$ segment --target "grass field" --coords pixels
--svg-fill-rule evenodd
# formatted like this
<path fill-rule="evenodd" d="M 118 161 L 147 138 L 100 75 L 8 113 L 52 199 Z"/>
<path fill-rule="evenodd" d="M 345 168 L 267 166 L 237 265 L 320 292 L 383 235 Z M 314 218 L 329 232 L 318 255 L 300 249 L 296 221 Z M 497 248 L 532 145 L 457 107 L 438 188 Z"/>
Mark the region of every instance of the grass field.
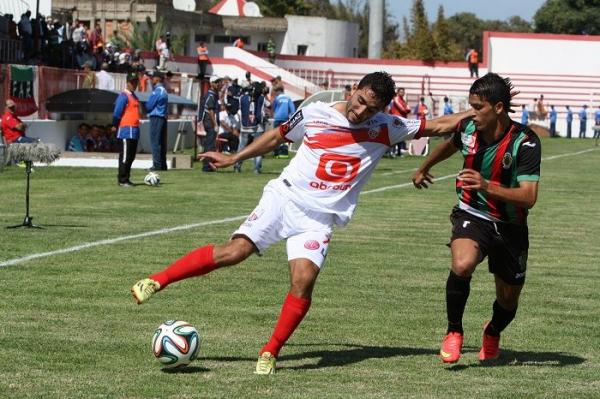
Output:
<path fill-rule="evenodd" d="M 444 366 L 436 356 L 445 328 L 444 288 L 449 264 L 449 211 L 456 200 L 452 177 L 441 180 L 427 191 L 418 191 L 406 184 L 421 158 L 384 159 L 367 187 L 349 227 L 335 231 L 327 262 L 316 286 L 311 310 L 280 356 L 277 375 L 267 377 L 253 375 L 257 352 L 270 335 L 288 286 L 284 243 L 274 246 L 262 257 L 251 257 L 244 264 L 170 286 L 143 306 L 136 306 L 128 291 L 133 283 L 203 243 L 224 241 L 256 204 L 265 183 L 278 174 L 286 162 L 267 158 L 265 174 L 236 174 L 226 171 L 210 174 L 192 170 L 162 172 L 162 186 L 121 189 L 116 184 L 116 170 L 38 167 L 32 175 L 31 213 L 44 230 L 4 229 L 23 220 L 25 171 L 17 167 L 6 168 L 0 177 L 0 398 L 234 398 L 271 397 L 279 398 L 514 397 L 600 398 L 600 272 L 598 250 L 600 231 L 600 154 L 589 140 L 544 139 L 540 197 L 530 216 L 530 247 L 528 277 L 517 318 L 503 336 L 501 360 L 486 367 L 477 362 L 482 323 L 491 316 L 494 280 L 483 263 L 474 275 L 465 317 L 465 352 L 458 365 Z M 162 372 L 149 347 L 154 328 L 167 319 L 183 319 L 196 325 L 203 338 L 200 359 L 181 373 Z M 457 155 L 433 171 L 437 178 L 457 173 L 462 162 Z M 110 241 L 59 253 L 53 252 L 103 240 Z M 134 171 L 132 181 L 142 182 L 144 171 Z M 396 185 L 401 186 L 373 193 L 369 191 Z M 178 226 L 182 229 L 143 235 Z M 47 253 L 21 261 L 14 259 Z"/>

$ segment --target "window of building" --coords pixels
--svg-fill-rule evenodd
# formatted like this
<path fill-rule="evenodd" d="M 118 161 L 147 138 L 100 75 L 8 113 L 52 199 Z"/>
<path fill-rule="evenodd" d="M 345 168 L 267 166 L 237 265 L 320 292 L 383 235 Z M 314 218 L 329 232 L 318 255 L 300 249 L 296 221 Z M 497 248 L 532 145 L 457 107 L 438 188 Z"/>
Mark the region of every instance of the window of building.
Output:
<path fill-rule="evenodd" d="M 297 48 L 297 55 L 303 56 L 306 55 L 308 46 L 306 45 L 298 45 Z"/>
<path fill-rule="evenodd" d="M 267 50 L 267 42 L 260 42 L 262 43 L 257 43 L 257 51 L 262 52 L 266 52 Z"/>
<path fill-rule="evenodd" d="M 201 42 L 210 43 L 210 35 L 204 34 L 195 34 L 195 42 Z"/>
<path fill-rule="evenodd" d="M 245 44 L 247 45 L 251 44 L 249 36 L 227 35 L 214 35 L 213 40 L 214 38 L 214 43 L 222 43 L 233 44 L 234 41 L 239 37 L 241 37 Z"/>

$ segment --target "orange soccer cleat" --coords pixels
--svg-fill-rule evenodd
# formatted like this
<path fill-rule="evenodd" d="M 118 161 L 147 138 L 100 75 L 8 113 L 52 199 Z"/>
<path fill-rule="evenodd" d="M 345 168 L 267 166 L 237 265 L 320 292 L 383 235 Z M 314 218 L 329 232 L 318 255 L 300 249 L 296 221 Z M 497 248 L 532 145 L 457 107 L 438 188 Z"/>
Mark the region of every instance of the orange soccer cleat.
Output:
<path fill-rule="evenodd" d="M 443 339 L 440 351 L 440 357 L 444 363 L 455 363 L 460 359 L 463 342 L 463 334 L 456 332 L 450 332 Z"/>
<path fill-rule="evenodd" d="M 499 344 L 500 340 L 500 336 L 496 336 L 488 335 L 485 331 L 489 323 L 490 322 L 486 322 L 483 328 L 483 334 L 482 345 L 481 349 L 479 353 L 479 361 L 493 360 L 498 359 L 500 353 Z"/>

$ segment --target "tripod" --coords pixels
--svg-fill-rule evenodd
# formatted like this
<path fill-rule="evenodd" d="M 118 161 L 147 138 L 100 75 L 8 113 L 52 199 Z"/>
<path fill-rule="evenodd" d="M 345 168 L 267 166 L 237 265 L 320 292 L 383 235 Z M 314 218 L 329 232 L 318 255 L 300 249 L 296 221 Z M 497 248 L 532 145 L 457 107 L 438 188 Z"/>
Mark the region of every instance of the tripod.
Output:
<path fill-rule="evenodd" d="M 29 207 L 30 200 L 29 202 L 30 184 L 30 175 L 32 171 L 32 167 L 33 161 L 24 161 L 26 166 L 27 181 L 26 188 L 26 214 L 22 223 L 22 224 L 11 226 L 7 226 L 7 228 L 15 228 L 24 227 L 42 229 L 42 227 L 33 224 L 32 221 L 33 218 L 29 216 L 29 211 L 30 205 Z"/>

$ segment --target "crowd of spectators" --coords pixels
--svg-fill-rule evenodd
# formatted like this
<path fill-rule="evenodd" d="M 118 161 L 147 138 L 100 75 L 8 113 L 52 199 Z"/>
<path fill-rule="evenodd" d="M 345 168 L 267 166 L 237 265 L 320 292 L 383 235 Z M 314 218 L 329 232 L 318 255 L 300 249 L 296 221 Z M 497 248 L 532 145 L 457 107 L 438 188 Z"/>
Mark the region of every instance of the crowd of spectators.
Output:
<path fill-rule="evenodd" d="M 112 124 L 105 125 L 95 124 L 91 125 L 87 123 L 81 123 L 78 127 L 75 135 L 73 135 L 68 144 L 66 149 L 69 151 L 80 152 L 119 152 L 119 142 L 115 135 L 111 131 Z"/>

